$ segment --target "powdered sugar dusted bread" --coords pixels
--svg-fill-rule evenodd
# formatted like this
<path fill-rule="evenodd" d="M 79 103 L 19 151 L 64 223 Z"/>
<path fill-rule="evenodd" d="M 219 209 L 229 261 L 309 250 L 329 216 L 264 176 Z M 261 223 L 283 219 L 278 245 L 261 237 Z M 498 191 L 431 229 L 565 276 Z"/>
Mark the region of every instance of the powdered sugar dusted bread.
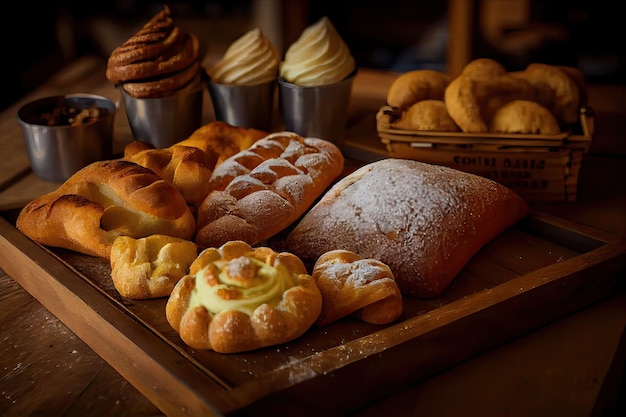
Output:
<path fill-rule="evenodd" d="M 312 276 L 319 288 L 322 295 L 323 303 L 322 311 L 316 323 L 320 327 L 350 315 L 370 324 L 387 324 L 393 322 L 401 315 L 403 308 L 402 296 L 389 267 L 380 261 L 373 259 L 364 259 L 352 252 L 344 250 L 332 250 L 322 255 L 314 265 Z"/>
<path fill-rule="evenodd" d="M 508 188 L 486 178 L 441 166 L 432 165 L 413 160 L 385 159 L 364 166 L 336 183 L 302 219 L 286 238 L 286 249 L 306 261 L 313 262 L 327 251 L 338 249 L 349 250 L 365 258 L 377 259 L 389 266 L 401 291 L 405 294 L 423 298 L 438 296 L 444 291 L 473 255 L 489 241 L 525 216 L 530 211 L 524 200 Z"/>

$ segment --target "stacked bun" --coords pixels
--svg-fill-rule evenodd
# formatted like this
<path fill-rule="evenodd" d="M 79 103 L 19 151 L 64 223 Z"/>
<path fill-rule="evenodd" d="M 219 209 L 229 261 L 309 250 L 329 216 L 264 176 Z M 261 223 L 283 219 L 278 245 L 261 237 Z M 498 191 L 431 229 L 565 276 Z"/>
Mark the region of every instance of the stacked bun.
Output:
<path fill-rule="evenodd" d="M 581 109 L 586 105 L 586 94 L 583 74 L 578 68 L 532 63 L 524 71 L 508 72 L 501 63 L 489 58 L 479 58 L 468 63 L 459 76 L 452 78 L 441 72 L 430 70 L 416 70 L 400 75 L 390 87 L 386 103 L 395 110 L 394 118 L 389 122 L 389 127 L 409 130 L 475 133 L 509 133 L 554 135 L 571 128 L 578 122 Z M 381 109 L 377 117 L 381 121 L 385 112 Z"/>

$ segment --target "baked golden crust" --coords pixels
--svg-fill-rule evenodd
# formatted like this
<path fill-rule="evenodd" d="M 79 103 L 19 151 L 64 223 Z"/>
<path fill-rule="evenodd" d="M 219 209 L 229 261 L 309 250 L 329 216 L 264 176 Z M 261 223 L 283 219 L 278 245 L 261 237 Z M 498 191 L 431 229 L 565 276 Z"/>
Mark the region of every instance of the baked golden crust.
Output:
<path fill-rule="evenodd" d="M 209 248 L 202 251 L 190 268 L 190 274 L 182 278 L 175 286 L 166 305 L 166 318 L 187 345 L 197 349 L 208 349 L 223 353 L 233 353 L 247 351 L 288 342 L 302 335 L 314 324 L 322 309 L 322 298 L 317 286 L 300 259 L 287 252 L 278 253 L 267 247 L 254 248 L 242 241 L 231 241 L 218 248 Z"/>
<path fill-rule="evenodd" d="M 439 100 L 443 99 L 445 89 L 451 80 L 451 78 L 448 74 L 433 70 L 424 69 L 406 72 L 397 77 L 389 88 L 387 96 L 387 104 L 391 106 L 404 110 L 417 102 L 428 99 Z"/>
<path fill-rule="evenodd" d="M 391 124 L 395 128 L 430 131 L 457 132 L 461 130 L 456 123 L 451 117 L 448 112 L 447 106 L 443 100 L 422 100 L 412 105 L 402 113 L 400 119 Z"/>
<path fill-rule="evenodd" d="M 574 77 L 574 71 L 566 72 L 563 68 L 547 64 L 537 63 L 531 63 L 522 71 L 514 73 L 514 76 L 525 80 L 536 89 L 536 101 L 540 104 L 548 109 L 556 118 L 562 128 L 573 125 L 578 121 L 580 113 L 581 99 L 585 94 L 581 94 L 579 84 L 581 80 L 577 81 Z"/>
<path fill-rule="evenodd" d="M 318 138 L 303 138 L 291 132 L 276 132 L 258 141 L 250 148 L 238 153 L 217 166 L 211 177 L 209 196 L 198 206 L 196 243 L 203 247 L 217 247 L 231 240 L 242 240 L 252 245 L 268 239 L 286 228 L 299 218 L 340 174 L 343 169 L 344 159 L 342 153 L 333 143 Z"/>
<path fill-rule="evenodd" d="M 169 296 L 175 284 L 184 276 L 189 273 L 189 267 L 198 255 L 197 247 L 194 242 L 165 235 L 154 234 L 143 238 L 136 239 L 129 236 L 118 236 L 113 243 L 110 258 L 112 280 L 117 291 L 124 297 L 131 299 L 148 299 Z"/>
<path fill-rule="evenodd" d="M 445 102 L 450 116 L 465 133 L 475 133 L 488 132 L 491 119 L 497 110 L 508 102 L 516 100 L 534 100 L 536 96 L 535 90 L 528 82 L 523 79 L 506 74 L 490 78 L 481 78 L 477 76 L 469 77 L 462 73 L 450 83 L 445 93 Z"/>
<path fill-rule="evenodd" d="M 140 238 L 155 234 L 163 234 L 191 241 L 195 230 L 195 220 L 181 193 L 174 187 L 150 170 L 132 162 L 119 159 L 93 163 L 78 171 L 54 191 L 34 199 L 21 210 L 16 223 L 18 229 L 33 240 L 44 245 L 65 248 L 89 255 L 110 259 L 110 251 L 115 238 L 124 235 Z"/>
<path fill-rule="evenodd" d="M 375 259 L 364 259 L 355 253 L 345 250 L 331 250 L 319 257 L 314 266 L 312 276 L 320 290 L 323 301 L 322 311 L 315 325 L 323 326 L 350 315 L 370 324 L 388 324 L 399 318 L 402 313 L 403 307 L 402 295 L 394 279 L 393 273 L 387 265 Z"/>
<path fill-rule="evenodd" d="M 530 209 L 524 200 L 511 190 L 489 179 L 449 168 L 410 160 L 390 158 L 367 164 L 335 183 L 303 217 L 286 238 L 285 249 L 307 262 L 314 261 L 327 251 L 338 249 L 348 250 L 366 258 L 377 259 L 389 266 L 402 293 L 422 298 L 430 298 L 440 295 L 469 260 L 482 246 L 526 215 Z"/>
<path fill-rule="evenodd" d="M 513 133 L 528 134 L 551 135 L 556 135 L 560 133 L 560 128 L 556 119 L 550 111 L 538 103 L 527 100 L 515 100 L 506 104 L 496 111 L 490 123 L 490 131 L 496 133 Z"/>
<path fill-rule="evenodd" d="M 206 153 L 200 149 L 194 147 L 178 145 L 157 149 L 142 142 L 138 145 L 136 141 L 130 143 L 125 149 L 123 158 L 150 169 L 166 181 L 176 187 L 181 193 L 188 204 L 194 207 L 202 201 L 209 193 L 209 182 L 214 166 Z"/>
<path fill-rule="evenodd" d="M 209 182 L 215 167 L 229 157 L 249 147 L 258 140 L 268 135 L 265 131 L 234 126 L 220 121 L 213 121 L 199 128 L 189 137 L 169 147 L 156 149 L 152 144 L 140 141 L 133 141 L 124 148 L 124 159 L 134 162 L 150 169 L 166 181 L 177 188 L 194 211 L 197 206 L 206 198 L 209 192 Z"/>
<path fill-rule="evenodd" d="M 208 156 L 211 161 L 213 167 L 219 165 L 226 159 L 234 155 L 239 152 L 249 148 L 256 142 L 269 134 L 269 132 L 257 129 L 234 126 L 222 121 L 213 121 L 202 126 L 193 132 L 191 136 L 177 143 L 177 145 L 196 147 L 204 151 Z"/>

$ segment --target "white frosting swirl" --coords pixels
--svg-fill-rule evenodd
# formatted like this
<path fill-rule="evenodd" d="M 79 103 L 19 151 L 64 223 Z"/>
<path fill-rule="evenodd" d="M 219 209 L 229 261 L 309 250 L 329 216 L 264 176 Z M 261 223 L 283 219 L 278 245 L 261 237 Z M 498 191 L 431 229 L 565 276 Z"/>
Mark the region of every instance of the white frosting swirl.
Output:
<path fill-rule="evenodd" d="M 213 81 L 222 84 L 245 85 L 256 85 L 270 82 L 276 79 L 278 73 L 279 55 L 274 45 L 263 34 L 259 28 L 251 30 L 230 45 L 222 59 L 207 71 Z"/>
<path fill-rule="evenodd" d="M 274 267 L 251 257 L 242 256 L 229 261 L 223 260 L 217 260 L 201 269 L 195 276 L 195 287 L 190 296 L 190 308 L 202 306 L 215 315 L 222 311 L 237 310 L 250 314 L 260 305 L 265 303 L 271 306 L 277 305 L 280 301 L 284 292 L 295 285 L 294 275 L 282 263 Z"/>
<path fill-rule="evenodd" d="M 299 39 L 288 48 L 284 60 L 280 63 L 279 72 L 281 77 L 294 84 L 305 86 L 317 86 L 335 83 L 345 79 L 355 69 L 355 62 L 347 45 L 338 33 L 335 28 L 327 17 L 323 17 L 318 22 L 304 30 Z"/>

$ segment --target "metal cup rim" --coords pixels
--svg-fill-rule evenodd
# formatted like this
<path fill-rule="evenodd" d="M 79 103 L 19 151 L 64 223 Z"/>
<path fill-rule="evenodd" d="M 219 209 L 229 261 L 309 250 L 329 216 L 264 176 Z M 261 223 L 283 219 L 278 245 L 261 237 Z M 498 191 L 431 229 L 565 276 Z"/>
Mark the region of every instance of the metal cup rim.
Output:
<path fill-rule="evenodd" d="M 105 120 L 113 117 L 116 109 L 116 104 L 110 99 L 100 95 L 88 93 L 71 93 L 69 94 L 41 97 L 28 102 L 22 105 L 17 112 L 17 118 L 20 124 L 33 127 L 38 126 L 43 128 L 60 129 L 74 129 L 81 126 L 63 125 L 47 125 L 28 122 L 26 119 L 26 111 L 35 111 L 45 104 L 55 102 L 64 104 L 73 99 L 89 99 L 97 103 L 96 107 L 105 108 L 110 112 L 101 120 Z M 91 125 L 92 123 L 86 124 Z"/>
<path fill-rule="evenodd" d="M 293 89 L 297 88 L 302 89 L 311 89 L 328 87 L 343 83 L 352 80 L 356 75 L 359 69 L 355 67 L 353 71 L 343 79 L 335 83 L 327 84 L 316 86 L 304 86 L 289 82 L 289 81 L 285 80 L 282 76 L 278 76 L 277 79 L 278 84 L 284 87 Z"/>

